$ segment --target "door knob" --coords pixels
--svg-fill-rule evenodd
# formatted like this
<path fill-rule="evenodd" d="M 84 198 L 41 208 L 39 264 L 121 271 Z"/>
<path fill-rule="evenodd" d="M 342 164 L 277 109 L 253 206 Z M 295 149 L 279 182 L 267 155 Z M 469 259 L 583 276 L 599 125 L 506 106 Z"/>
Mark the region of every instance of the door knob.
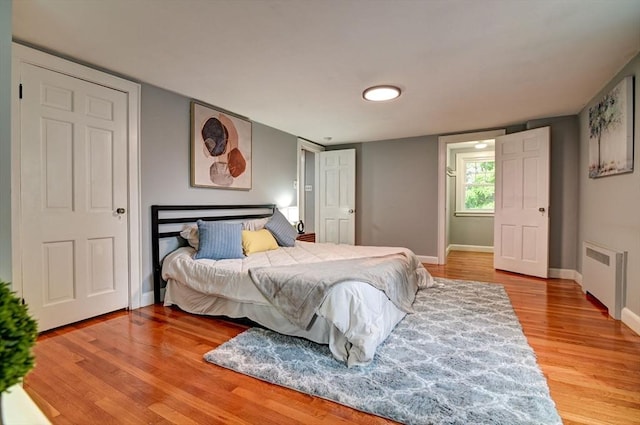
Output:
<path fill-rule="evenodd" d="M 541 207 L 537 210 L 539 210 L 539 212 L 545 212 L 545 208 L 543 207 Z"/>
<path fill-rule="evenodd" d="M 117 208 L 116 210 L 116 214 L 121 215 L 125 213 L 127 211 L 123 208 Z"/>
<path fill-rule="evenodd" d="M 353 209 L 349 209 L 348 212 L 350 214 L 352 214 L 356 211 Z"/>

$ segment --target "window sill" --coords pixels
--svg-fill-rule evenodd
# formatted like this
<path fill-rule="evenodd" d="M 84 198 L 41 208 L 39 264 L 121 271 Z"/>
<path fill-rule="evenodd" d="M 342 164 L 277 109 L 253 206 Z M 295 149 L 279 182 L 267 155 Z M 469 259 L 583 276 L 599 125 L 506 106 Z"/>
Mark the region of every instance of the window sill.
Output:
<path fill-rule="evenodd" d="M 494 212 L 477 212 L 459 211 L 455 211 L 453 216 L 460 217 L 492 217 L 494 216 Z"/>

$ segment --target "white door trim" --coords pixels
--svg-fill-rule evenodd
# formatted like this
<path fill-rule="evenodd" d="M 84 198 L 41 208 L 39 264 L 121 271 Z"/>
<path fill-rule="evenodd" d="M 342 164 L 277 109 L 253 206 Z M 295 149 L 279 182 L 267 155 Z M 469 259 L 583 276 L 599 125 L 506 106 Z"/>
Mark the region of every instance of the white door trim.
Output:
<path fill-rule="evenodd" d="M 498 130 L 484 131 L 478 132 L 457 134 L 438 137 L 438 235 L 437 246 L 438 264 L 446 264 L 446 249 L 447 245 L 446 236 L 446 166 L 447 144 L 456 143 L 479 140 L 491 139 L 503 135 L 507 132 L 503 129 Z"/>
<path fill-rule="evenodd" d="M 305 209 L 304 202 L 300 202 L 305 196 L 305 187 L 306 183 L 305 174 L 305 164 L 304 151 L 308 151 L 316 153 L 325 151 L 325 147 L 301 138 L 297 138 L 297 174 L 298 178 L 297 189 L 297 203 L 299 210 L 299 217 L 305 217 Z M 318 219 L 319 215 L 318 210 L 319 191 L 317 189 L 318 185 L 319 173 L 318 165 L 319 161 L 318 155 L 315 155 L 315 172 L 314 176 L 315 200 L 314 222 L 318 224 Z"/>
<path fill-rule="evenodd" d="M 142 291 L 140 242 L 141 238 L 140 191 L 140 127 L 140 94 L 141 88 L 139 84 L 52 55 L 14 42 L 12 46 L 12 174 L 12 275 L 13 289 L 21 298 L 22 294 L 22 263 L 21 236 L 17 229 L 21 229 L 20 168 L 20 103 L 19 99 L 20 67 L 21 63 L 27 63 L 120 91 L 127 95 L 128 109 L 128 192 L 129 238 L 128 242 L 129 270 L 129 308 L 134 309 L 141 306 Z"/>

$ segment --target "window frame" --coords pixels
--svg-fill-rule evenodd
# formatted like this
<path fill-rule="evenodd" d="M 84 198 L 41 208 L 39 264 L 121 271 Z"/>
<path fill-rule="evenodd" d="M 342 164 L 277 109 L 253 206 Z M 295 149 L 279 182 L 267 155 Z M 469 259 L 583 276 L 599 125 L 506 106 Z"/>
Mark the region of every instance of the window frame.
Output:
<path fill-rule="evenodd" d="M 476 162 L 484 160 L 490 160 L 494 162 L 494 174 L 495 172 L 495 153 L 492 149 L 474 152 L 464 152 L 456 153 L 456 189 L 455 216 L 466 217 L 475 217 L 494 216 L 495 212 L 495 208 L 490 210 L 486 209 L 469 209 L 465 208 L 465 197 L 466 187 L 465 178 L 466 162 Z"/>

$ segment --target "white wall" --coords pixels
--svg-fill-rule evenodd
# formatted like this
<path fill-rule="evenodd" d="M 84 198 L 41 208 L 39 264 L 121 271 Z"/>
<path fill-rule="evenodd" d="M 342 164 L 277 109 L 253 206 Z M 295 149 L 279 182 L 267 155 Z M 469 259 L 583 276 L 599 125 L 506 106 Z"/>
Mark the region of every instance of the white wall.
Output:
<path fill-rule="evenodd" d="M 0 280 L 11 281 L 12 270 L 11 265 L 12 258 L 11 251 L 11 95 L 12 29 L 11 17 L 12 5 L 11 1 L 0 1 Z"/>
<path fill-rule="evenodd" d="M 579 201 L 579 243 L 591 241 L 613 249 L 628 252 L 627 285 L 625 307 L 631 311 L 636 317 L 640 317 L 640 152 L 640 94 L 638 78 L 640 74 L 640 53 L 622 69 L 587 105 L 579 114 L 580 132 L 580 161 L 579 180 L 580 184 Z M 595 179 L 588 178 L 588 145 L 589 141 L 588 118 L 588 108 L 605 93 L 610 91 L 624 76 L 635 75 L 634 149 L 634 172 Z M 578 255 L 579 270 L 582 270 L 581 259 Z"/>

